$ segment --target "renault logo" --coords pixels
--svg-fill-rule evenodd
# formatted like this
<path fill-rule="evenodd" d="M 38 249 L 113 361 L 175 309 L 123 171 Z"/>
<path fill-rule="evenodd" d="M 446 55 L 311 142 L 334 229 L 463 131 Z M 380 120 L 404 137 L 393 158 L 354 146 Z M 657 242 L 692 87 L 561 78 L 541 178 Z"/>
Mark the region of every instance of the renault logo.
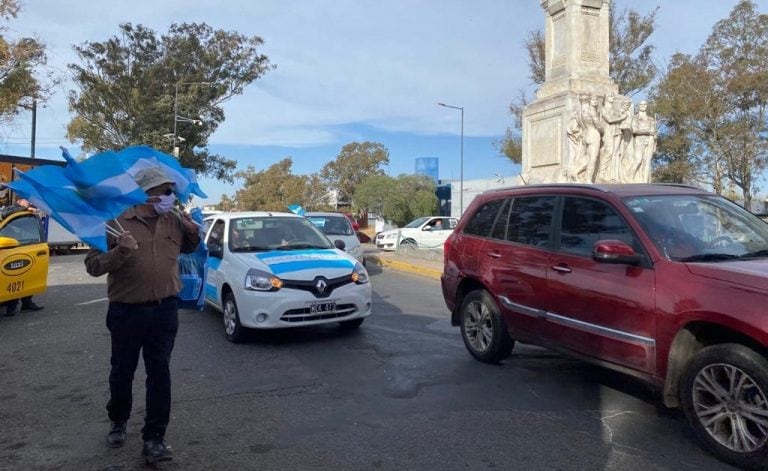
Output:
<path fill-rule="evenodd" d="M 325 280 L 321 279 L 319 279 L 316 283 L 316 287 L 318 294 L 323 294 L 327 287 L 327 284 Z"/>

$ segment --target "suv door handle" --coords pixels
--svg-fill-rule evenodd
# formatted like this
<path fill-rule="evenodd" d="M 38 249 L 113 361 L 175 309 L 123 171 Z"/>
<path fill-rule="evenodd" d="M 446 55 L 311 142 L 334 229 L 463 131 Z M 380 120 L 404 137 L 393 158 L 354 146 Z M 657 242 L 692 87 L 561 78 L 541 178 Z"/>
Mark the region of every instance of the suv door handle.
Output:
<path fill-rule="evenodd" d="M 501 258 L 503 256 L 499 253 L 494 251 L 488 251 L 487 254 L 489 257 L 497 259 Z"/>
<path fill-rule="evenodd" d="M 556 265 L 551 267 L 552 270 L 562 273 L 571 273 L 572 271 L 567 265 L 561 264 L 560 265 Z"/>

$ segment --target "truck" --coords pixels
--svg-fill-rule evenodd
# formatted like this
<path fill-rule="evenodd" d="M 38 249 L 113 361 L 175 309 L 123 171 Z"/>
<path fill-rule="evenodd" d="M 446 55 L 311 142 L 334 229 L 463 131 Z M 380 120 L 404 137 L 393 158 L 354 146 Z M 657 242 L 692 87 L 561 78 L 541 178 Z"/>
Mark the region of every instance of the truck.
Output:
<path fill-rule="evenodd" d="M 52 253 L 67 254 L 73 249 L 84 246 L 78 237 L 66 229 L 50 217 L 43 215 L 42 220 L 43 235 Z M 0 184 L 13 181 L 17 178 L 14 169 L 25 172 L 41 165 L 48 165 L 65 166 L 66 162 L 62 160 L 53 160 L 27 157 L 23 157 L 0 154 Z M 0 207 L 8 205 L 17 199 L 11 190 L 5 187 L 0 187 Z"/>

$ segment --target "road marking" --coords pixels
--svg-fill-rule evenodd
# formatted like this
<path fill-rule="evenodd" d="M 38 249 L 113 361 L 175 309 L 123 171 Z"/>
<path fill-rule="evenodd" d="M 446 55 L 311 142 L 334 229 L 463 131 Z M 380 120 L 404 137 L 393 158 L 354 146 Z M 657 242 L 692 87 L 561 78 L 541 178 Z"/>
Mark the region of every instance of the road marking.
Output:
<path fill-rule="evenodd" d="M 103 302 L 108 300 L 108 298 L 104 297 L 106 298 L 101 298 L 89 301 L 76 304 L 77 305 L 87 305 L 96 303 Z"/>

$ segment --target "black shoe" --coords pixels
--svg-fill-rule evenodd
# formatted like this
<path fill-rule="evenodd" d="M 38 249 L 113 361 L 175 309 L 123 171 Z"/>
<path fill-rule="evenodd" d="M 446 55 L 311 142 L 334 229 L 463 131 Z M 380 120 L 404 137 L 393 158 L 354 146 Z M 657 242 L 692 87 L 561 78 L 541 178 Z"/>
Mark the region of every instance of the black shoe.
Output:
<path fill-rule="evenodd" d="M 39 305 L 38 305 L 32 301 L 30 301 L 26 303 L 22 302 L 21 306 L 21 310 L 24 311 L 38 311 L 44 309 L 44 307 Z"/>
<path fill-rule="evenodd" d="M 20 306 L 17 302 L 15 305 L 6 307 L 6 311 L 5 316 L 10 317 L 15 316 L 15 315 L 20 313 L 21 311 Z"/>
<path fill-rule="evenodd" d="M 143 454 L 148 464 L 155 464 L 161 462 L 171 461 L 173 459 L 171 451 L 162 438 L 155 438 L 157 439 L 144 440 Z"/>
<path fill-rule="evenodd" d="M 112 448 L 120 447 L 125 443 L 127 435 L 126 430 L 127 423 L 124 421 L 120 421 L 118 422 L 112 421 L 110 431 L 106 437 L 107 445 Z"/>

